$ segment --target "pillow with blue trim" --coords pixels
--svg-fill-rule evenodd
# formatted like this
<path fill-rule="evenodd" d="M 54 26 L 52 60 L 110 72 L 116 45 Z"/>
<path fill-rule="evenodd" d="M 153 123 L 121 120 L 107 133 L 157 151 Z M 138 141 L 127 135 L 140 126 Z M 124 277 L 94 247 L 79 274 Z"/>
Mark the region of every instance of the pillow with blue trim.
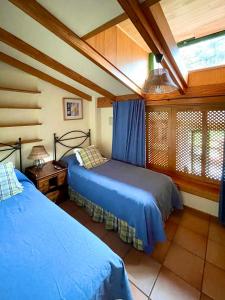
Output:
<path fill-rule="evenodd" d="M 23 191 L 23 187 L 19 181 L 18 180 L 15 173 L 14 167 L 12 162 L 8 162 L 6 163 L 0 163 L 0 201 L 11 197 Z"/>

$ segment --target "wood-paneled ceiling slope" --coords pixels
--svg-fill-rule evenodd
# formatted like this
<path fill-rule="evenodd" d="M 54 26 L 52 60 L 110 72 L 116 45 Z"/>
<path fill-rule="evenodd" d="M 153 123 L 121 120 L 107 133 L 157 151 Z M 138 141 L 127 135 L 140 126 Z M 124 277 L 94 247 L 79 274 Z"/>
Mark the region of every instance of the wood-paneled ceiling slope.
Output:
<path fill-rule="evenodd" d="M 102 95 L 108 97 L 113 100 L 117 95 L 126 94 L 133 92 L 140 94 L 140 88 L 122 72 L 79 37 L 80 36 L 98 26 L 108 18 L 112 18 L 121 13 L 122 9 L 115 0 L 114 5 L 111 1 L 97 0 L 94 6 L 92 0 L 77 1 L 69 0 L 65 1 L 57 0 L 53 2 L 51 1 L 15 1 L 1 0 L 0 5 L 0 61 L 22 70 L 50 83 L 66 90 L 87 100 L 91 100 L 92 96 L 98 97 Z M 88 14 L 87 8 L 92 6 L 92 11 Z"/>
<path fill-rule="evenodd" d="M 155 54 L 160 52 L 164 54 L 163 65 L 167 68 L 179 88 L 179 93 L 174 97 L 193 95 L 193 91 L 187 84 L 188 74 L 179 55 L 176 42 L 193 33 L 194 29 L 189 24 L 187 11 L 191 9 L 188 3 L 194 7 L 194 15 L 199 32 L 205 32 L 197 14 L 201 10 L 194 4 L 203 2 L 203 0 L 187 1 L 178 0 L 174 1 L 166 0 L 147 0 L 139 2 L 135 0 L 120 0 L 116 1 L 94 0 L 73 1 L 47 0 L 2 0 L 0 4 L 0 60 L 33 75 L 75 94 L 87 100 L 91 100 L 91 96 L 105 96 L 100 101 L 110 106 L 112 100 L 123 99 L 122 95 L 141 96 L 141 87 L 126 71 L 126 54 L 124 54 L 124 68 L 119 67 L 102 53 L 86 42 L 90 37 L 106 30 L 120 23 L 117 28 L 121 29 L 129 35 L 148 53 L 150 49 Z M 218 5 L 223 1 L 214 0 L 208 6 L 206 19 L 206 5 L 201 4 L 205 11 L 204 18 L 219 28 L 223 24 L 209 16 L 215 1 Z M 218 14 L 214 12 L 213 16 L 218 15 L 222 20 L 222 13 Z M 222 94 L 220 85 L 216 92 Z M 188 26 L 180 24 L 185 21 Z M 179 25 L 174 20 L 179 20 Z M 209 92 L 204 89 L 205 94 Z M 138 36 L 139 41 L 134 37 Z M 177 34 L 173 33 L 177 30 Z"/>

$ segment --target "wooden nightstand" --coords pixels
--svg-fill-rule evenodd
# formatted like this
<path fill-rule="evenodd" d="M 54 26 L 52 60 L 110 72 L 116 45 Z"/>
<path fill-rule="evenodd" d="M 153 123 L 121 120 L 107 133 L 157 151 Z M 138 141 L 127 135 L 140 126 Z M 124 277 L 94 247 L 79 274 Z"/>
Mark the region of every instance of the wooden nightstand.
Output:
<path fill-rule="evenodd" d="M 28 178 L 34 183 L 38 190 L 44 194 L 51 200 L 56 203 L 59 203 L 67 199 L 67 194 L 68 196 L 67 189 L 67 167 L 60 165 L 53 161 L 51 161 L 44 164 L 44 166 L 40 169 L 34 166 L 29 167 L 25 169 L 25 173 Z"/>

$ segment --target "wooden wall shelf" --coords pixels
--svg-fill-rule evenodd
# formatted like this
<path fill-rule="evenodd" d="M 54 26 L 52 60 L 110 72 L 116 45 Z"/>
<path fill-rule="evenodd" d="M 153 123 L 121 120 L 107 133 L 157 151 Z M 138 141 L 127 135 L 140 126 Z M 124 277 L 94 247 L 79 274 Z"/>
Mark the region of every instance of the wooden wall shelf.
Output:
<path fill-rule="evenodd" d="M 34 143 L 44 141 L 41 139 L 30 139 L 28 140 L 21 140 L 21 144 L 23 144 Z M 11 140 L 10 142 L 6 142 L 5 144 L 10 145 L 14 145 L 19 141 L 14 141 L 12 142 Z M 0 147 L 7 147 L 5 146 L 0 144 Z"/>
<path fill-rule="evenodd" d="M 0 105 L 0 109 L 39 109 L 39 110 L 43 108 L 36 106 L 24 106 L 8 105 L 9 106 L 5 105 Z"/>
<path fill-rule="evenodd" d="M 16 123 L 4 124 L 0 124 L 0 128 L 9 127 L 16 127 L 29 126 L 33 126 L 42 125 L 42 123 L 34 122 L 36 123 Z"/>
<path fill-rule="evenodd" d="M 16 88 L 4 87 L 0 87 L 0 90 L 4 91 L 15 92 L 25 93 L 34 94 L 39 94 L 42 92 L 37 90 L 32 90 L 20 89 Z"/>

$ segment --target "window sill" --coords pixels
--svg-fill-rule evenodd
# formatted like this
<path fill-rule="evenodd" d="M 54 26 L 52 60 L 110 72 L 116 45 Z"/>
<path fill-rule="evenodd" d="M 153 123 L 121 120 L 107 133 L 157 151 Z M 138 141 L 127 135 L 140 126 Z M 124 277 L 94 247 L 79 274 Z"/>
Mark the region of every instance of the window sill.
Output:
<path fill-rule="evenodd" d="M 177 176 L 171 176 L 173 180 L 179 189 L 179 190 L 196 195 L 213 201 L 218 202 L 219 194 L 219 186 L 217 185 L 194 181 L 190 179 L 186 179 L 180 178 Z"/>
<path fill-rule="evenodd" d="M 196 180 L 184 176 L 180 176 L 171 172 L 163 170 L 150 167 L 148 169 L 165 174 L 171 177 L 177 186 L 180 191 L 182 191 L 195 195 L 211 200 L 217 202 L 219 201 L 219 191 L 220 189 L 219 184 L 209 183 Z"/>

